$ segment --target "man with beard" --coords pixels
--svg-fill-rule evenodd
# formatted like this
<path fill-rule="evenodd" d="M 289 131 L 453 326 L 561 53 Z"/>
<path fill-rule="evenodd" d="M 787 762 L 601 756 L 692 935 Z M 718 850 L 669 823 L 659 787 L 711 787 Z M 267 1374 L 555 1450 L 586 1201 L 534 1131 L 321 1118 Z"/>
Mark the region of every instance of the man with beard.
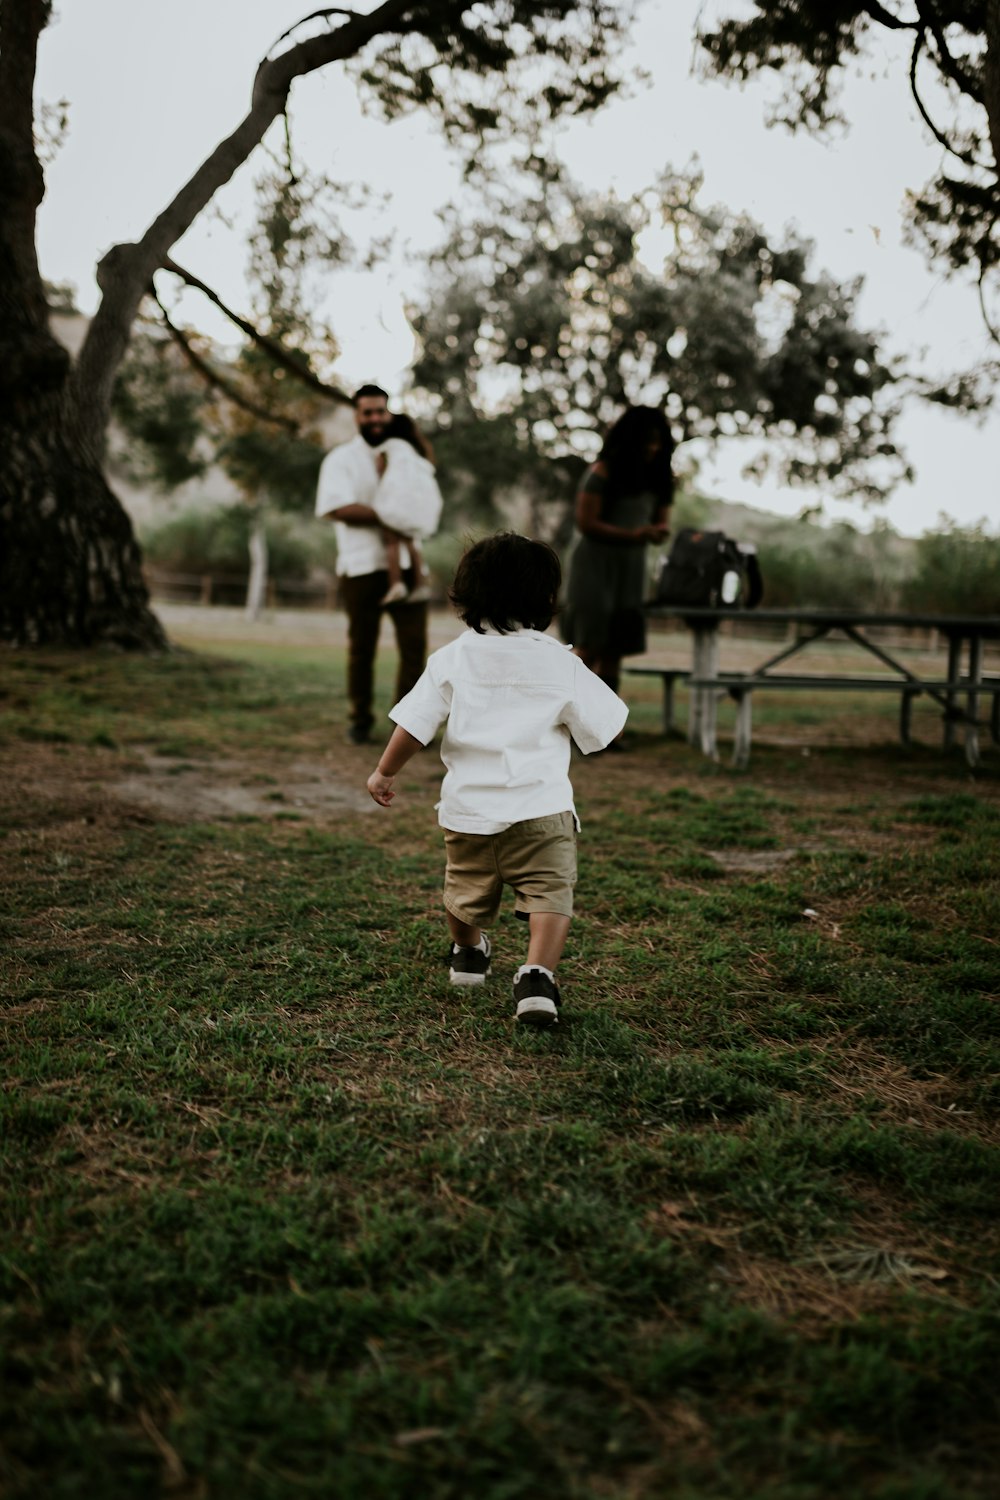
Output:
<path fill-rule="evenodd" d="M 337 539 L 340 594 L 348 619 L 348 657 L 347 682 L 350 711 L 349 740 L 357 745 L 369 742 L 374 717 L 372 707 L 374 670 L 383 602 L 389 584 L 388 561 L 380 520 L 372 504 L 386 460 L 378 451 L 391 421 L 386 392 L 372 383 L 360 386 L 353 398 L 358 436 L 328 452 L 320 468 L 315 514 L 332 519 Z M 389 610 L 396 635 L 399 657 L 396 690 L 397 701 L 412 688 L 424 670 L 427 648 L 427 602 L 402 602 Z M 403 579 L 409 589 L 415 583 L 411 562 L 402 537 Z"/>

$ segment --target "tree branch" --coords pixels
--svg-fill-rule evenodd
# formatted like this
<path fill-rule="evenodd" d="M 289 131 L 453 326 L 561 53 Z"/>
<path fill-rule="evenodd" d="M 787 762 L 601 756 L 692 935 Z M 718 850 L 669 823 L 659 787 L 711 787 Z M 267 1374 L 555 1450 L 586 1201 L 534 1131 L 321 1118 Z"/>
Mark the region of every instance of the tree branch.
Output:
<path fill-rule="evenodd" d="M 354 18 L 355 12 L 337 7 L 333 7 L 316 11 L 300 19 L 278 37 L 269 52 L 283 41 L 289 37 L 302 26 L 312 20 L 321 18 L 327 19 L 335 15 Z"/>
<path fill-rule="evenodd" d="M 248 321 L 229 308 L 215 292 L 197 277 L 180 266 L 169 256 L 165 256 L 161 268 L 174 274 L 191 287 L 198 290 L 277 364 L 286 370 L 307 387 L 340 404 L 349 405 L 352 401 L 345 392 L 320 380 L 312 371 L 295 361 L 279 342 L 262 333 Z"/>
<path fill-rule="evenodd" d="M 984 286 L 985 274 L 985 267 L 980 266 L 980 272 L 977 281 L 977 288 L 983 322 L 992 341 L 1000 347 L 1000 329 L 992 322 L 986 306 Z"/>
<path fill-rule="evenodd" d="M 171 320 L 155 289 L 151 287 L 149 293 L 159 309 L 162 323 L 189 363 L 208 384 L 221 391 L 226 398 L 249 413 L 261 419 L 283 427 L 296 435 L 299 430 L 299 423 L 285 415 L 273 413 L 244 396 L 233 384 L 212 368 L 192 346 L 185 335 Z"/>
<path fill-rule="evenodd" d="M 874 20 L 891 30 L 912 29 L 920 24 L 918 20 L 907 21 L 886 10 L 877 0 L 870 0 L 870 3 L 863 4 L 861 9 Z"/>
<path fill-rule="evenodd" d="M 917 69 L 920 56 L 926 41 L 926 31 L 921 27 L 915 37 L 911 55 L 909 75 L 910 79 L 911 94 L 921 116 L 935 138 L 948 152 L 969 167 L 978 170 L 989 171 L 990 169 L 978 161 L 973 153 L 961 150 L 955 146 L 935 123 L 924 103 L 920 94 L 917 81 Z"/>
<path fill-rule="evenodd" d="M 233 132 L 213 151 L 136 243 L 114 246 L 99 264 L 97 277 L 103 296 L 79 355 L 71 380 L 70 401 L 79 439 L 99 456 L 102 449 L 115 373 L 127 346 L 130 328 L 154 274 L 172 247 L 216 193 L 233 175 L 260 142 L 270 124 L 283 110 L 292 81 L 332 62 L 353 58 L 376 36 L 393 31 L 413 0 L 386 0 L 368 15 L 356 15 L 331 33 L 307 39 L 259 66 L 254 82 L 250 110 Z"/>
<path fill-rule="evenodd" d="M 946 38 L 938 16 L 925 0 L 916 0 L 918 12 L 925 28 L 934 38 L 939 66 L 943 74 L 954 82 L 960 90 L 982 106 L 985 102 L 980 84 L 973 75 L 966 71 L 954 57 L 948 47 Z"/>

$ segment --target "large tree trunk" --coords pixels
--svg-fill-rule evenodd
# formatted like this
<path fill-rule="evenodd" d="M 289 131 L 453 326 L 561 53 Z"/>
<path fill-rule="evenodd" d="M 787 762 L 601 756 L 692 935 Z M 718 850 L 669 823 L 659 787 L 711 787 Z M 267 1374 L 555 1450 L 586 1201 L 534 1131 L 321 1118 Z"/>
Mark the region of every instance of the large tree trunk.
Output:
<path fill-rule="evenodd" d="M 129 518 L 110 488 L 100 468 L 67 426 L 61 392 L 19 402 L 15 418 L 0 423 L 0 640 L 15 647 L 52 644 L 84 647 L 105 644 L 127 649 L 162 650 L 168 645 L 160 622 L 151 611 L 138 548 Z"/>
<path fill-rule="evenodd" d="M 0 0 L 0 413 L 0 639 L 10 645 L 112 643 L 122 647 L 162 648 L 166 643 L 161 626 L 151 612 L 130 521 L 103 476 L 92 437 L 83 430 L 68 395 L 70 357 L 52 336 L 34 248 L 34 218 L 43 194 L 42 173 L 33 149 L 32 96 L 37 38 L 49 15 L 49 0 Z"/>

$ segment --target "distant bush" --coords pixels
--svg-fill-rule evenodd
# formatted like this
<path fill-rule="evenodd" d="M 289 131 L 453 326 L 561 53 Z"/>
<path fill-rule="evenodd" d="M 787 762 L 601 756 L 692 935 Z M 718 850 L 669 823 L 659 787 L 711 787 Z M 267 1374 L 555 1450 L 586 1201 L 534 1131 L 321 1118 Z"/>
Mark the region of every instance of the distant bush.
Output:
<path fill-rule="evenodd" d="M 848 546 L 831 530 L 830 543 L 818 551 L 774 543 L 763 543 L 760 548 L 760 561 L 765 587 L 764 604 L 770 607 L 820 607 L 837 608 L 876 607 L 880 590 L 872 561 L 861 552 Z"/>
<path fill-rule="evenodd" d="M 940 531 L 926 534 L 916 542 L 917 558 L 915 571 L 903 586 L 903 601 L 906 608 L 949 613 L 994 614 L 1000 612 L 1000 536 L 988 535 L 984 523 L 974 527 L 962 528 L 952 523 Z"/>
<path fill-rule="evenodd" d="M 805 607 L 891 609 L 898 604 L 901 578 L 907 554 L 890 528 L 876 528 L 865 534 L 846 523 L 822 529 L 806 522 L 806 531 L 796 537 L 793 527 L 803 527 L 800 521 L 782 529 L 780 534 L 760 539 L 759 552 L 765 590 L 764 605 L 771 607 Z"/>
<path fill-rule="evenodd" d="M 248 506 L 239 503 L 206 510 L 188 509 L 146 531 L 142 538 L 146 559 L 168 571 L 198 575 L 213 573 L 245 578 L 249 571 L 248 548 L 251 514 Z M 271 576 L 293 581 L 305 581 L 317 562 L 316 549 L 300 536 L 295 535 L 287 518 L 279 516 L 268 522 L 267 532 Z"/>

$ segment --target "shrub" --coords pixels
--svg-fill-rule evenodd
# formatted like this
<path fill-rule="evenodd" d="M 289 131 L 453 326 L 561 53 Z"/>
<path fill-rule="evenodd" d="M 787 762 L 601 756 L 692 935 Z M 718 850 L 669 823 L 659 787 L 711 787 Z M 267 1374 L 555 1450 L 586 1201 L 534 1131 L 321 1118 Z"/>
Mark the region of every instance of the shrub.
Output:
<path fill-rule="evenodd" d="M 906 608 L 966 614 L 992 614 L 1000 610 L 1000 536 L 991 536 L 986 531 L 984 523 L 966 529 L 950 522 L 937 532 L 925 534 L 917 541 L 917 569 L 904 588 L 903 597 Z"/>
<path fill-rule="evenodd" d="M 249 571 L 248 546 L 252 512 L 246 505 L 238 504 L 204 510 L 188 509 L 148 530 L 143 537 L 143 547 L 148 560 L 170 571 L 193 574 L 216 573 L 244 579 Z M 314 550 L 302 537 L 295 534 L 287 518 L 276 517 L 268 519 L 267 536 L 272 576 L 298 581 L 306 579 L 316 560 Z"/>

